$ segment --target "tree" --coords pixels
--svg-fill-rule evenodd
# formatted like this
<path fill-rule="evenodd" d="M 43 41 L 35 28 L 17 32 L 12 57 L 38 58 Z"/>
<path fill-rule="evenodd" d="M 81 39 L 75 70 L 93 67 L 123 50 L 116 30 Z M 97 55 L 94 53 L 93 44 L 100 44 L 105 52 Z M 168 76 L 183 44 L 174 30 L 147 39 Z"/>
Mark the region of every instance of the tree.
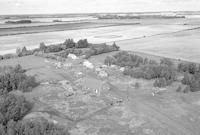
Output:
<path fill-rule="evenodd" d="M 1 96 L 0 109 L 0 113 L 1 115 L 0 120 L 0 124 L 5 124 L 3 125 L 7 124 L 8 121 L 11 120 L 17 121 L 22 119 L 31 109 L 32 108 L 32 104 L 26 100 L 23 96 L 19 96 L 12 94 L 7 94 L 9 95 L 5 95 Z"/>
<path fill-rule="evenodd" d="M 117 50 L 115 51 L 118 51 L 120 47 L 115 44 L 117 43 L 113 42 L 112 47 L 113 47 Z"/>
<path fill-rule="evenodd" d="M 63 44 L 62 48 L 65 49 L 71 48 L 75 47 L 75 43 L 76 44 L 73 39 L 66 39 L 64 43 Z"/>
<path fill-rule="evenodd" d="M 176 92 L 181 92 L 182 91 L 182 87 L 180 85 L 176 90 Z"/>
<path fill-rule="evenodd" d="M 77 48 L 87 48 L 89 45 L 88 41 L 86 40 L 88 39 L 82 39 L 80 40 L 79 40 L 75 46 Z"/>
<path fill-rule="evenodd" d="M 165 65 L 169 67 L 172 67 L 173 65 L 172 61 L 170 59 L 166 58 L 162 58 L 160 61 L 161 66 L 162 65 Z"/>
<path fill-rule="evenodd" d="M 48 120 L 42 118 L 39 120 L 40 119 L 34 120 L 25 120 L 15 121 L 11 120 L 5 125 L 0 124 L 0 135 L 69 135 L 69 133 L 67 129 L 63 126 L 55 124 L 48 122 Z"/>
<path fill-rule="evenodd" d="M 22 49 L 22 54 L 27 53 L 27 48 L 24 46 Z"/>
<path fill-rule="evenodd" d="M 195 74 L 196 70 L 197 72 L 197 68 L 196 64 L 192 63 L 190 64 L 189 65 L 189 69 L 188 67 L 189 73 L 194 74 Z"/>
<path fill-rule="evenodd" d="M 44 42 L 41 42 L 40 45 L 40 51 L 45 52 L 47 48 L 47 47 Z"/>
<path fill-rule="evenodd" d="M 167 86 L 167 82 L 165 78 L 158 78 L 160 79 L 156 79 L 156 81 L 154 83 L 154 87 L 163 87 Z"/>
<path fill-rule="evenodd" d="M 9 67 L 11 66 L 4 67 L 1 69 L 0 80 L 0 94 L 4 94 L 14 90 L 20 90 L 24 92 L 29 91 L 31 91 L 34 87 L 38 86 L 38 84 L 33 76 L 27 76 L 25 73 L 25 69 L 24 71 L 20 65 L 15 66 L 17 67 Z"/>
<path fill-rule="evenodd" d="M 184 73 L 184 77 L 181 82 L 186 85 L 190 85 L 192 82 L 192 78 L 193 76 L 188 73 Z"/>
<path fill-rule="evenodd" d="M 116 64 L 116 59 L 115 58 L 111 56 L 107 56 L 104 61 L 104 65 L 105 64 L 109 66 L 115 64 Z"/>
<path fill-rule="evenodd" d="M 141 86 L 140 85 L 137 81 L 135 84 L 135 88 L 137 89 Z"/>
<path fill-rule="evenodd" d="M 190 88 L 190 86 L 186 86 L 183 90 L 183 93 L 187 93 L 191 91 Z"/>
<path fill-rule="evenodd" d="M 21 48 L 17 48 L 16 51 L 17 56 L 20 57 L 22 56 L 22 52 Z"/>

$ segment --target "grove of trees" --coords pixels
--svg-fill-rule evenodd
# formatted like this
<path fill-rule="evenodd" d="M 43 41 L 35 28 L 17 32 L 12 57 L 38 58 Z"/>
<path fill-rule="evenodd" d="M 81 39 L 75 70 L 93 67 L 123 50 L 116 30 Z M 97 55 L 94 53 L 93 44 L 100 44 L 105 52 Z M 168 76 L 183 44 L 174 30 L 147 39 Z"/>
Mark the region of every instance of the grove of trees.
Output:
<path fill-rule="evenodd" d="M 126 75 L 133 76 L 131 77 L 138 78 L 142 78 L 150 80 L 151 79 L 156 79 L 154 85 L 158 87 L 163 87 L 168 85 L 175 80 L 176 76 L 176 73 L 174 68 L 173 67 L 173 63 L 168 59 L 161 59 L 159 64 L 157 61 L 142 57 L 125 51 L 122 51 L 112 56 L 107 56 L 104 61 L 105 64 L 108 65 L 116 65 L 122 67 L 126 67 L 124 72 L 122 72 Z"/>
<path fill-rule="evenodd" d="M 17 67 L 9 67 L 11 66 L 1 67 L 0 70 L 1 71 L 0 78 L 0 94 L 9 93 L 11 91 L 16 90 L 20 90 L 24 92 L 26 92 L 30 91 L 35 87 L 38 85 L 38 84 L 33 76 L 27 76 L 25 73 L 25 69 L 24 71 L 20 65 L 15 66 Z"/>
<path fill-rule="evenodd" d="M 14 90 L 21 90 L 24 92 L 30 91 L 33 88 L 37 86 L 37 84 L 34 77 L 25 75 L 26 70 L 22 69 L 23 68 L 19 65 L 15 66 L 17 67 L 11 67 L 9 66 L 0 68 L 0 122 L 0 135 L 69 135 L 67 129 L 62 126 L 51 123 L 44 119 L 37 120 L 23 119 L 27 114 L 31 111 L 34 104 L 30 102 L 23 96 L 18 95 L 14 93 L 11 92 Z"/>

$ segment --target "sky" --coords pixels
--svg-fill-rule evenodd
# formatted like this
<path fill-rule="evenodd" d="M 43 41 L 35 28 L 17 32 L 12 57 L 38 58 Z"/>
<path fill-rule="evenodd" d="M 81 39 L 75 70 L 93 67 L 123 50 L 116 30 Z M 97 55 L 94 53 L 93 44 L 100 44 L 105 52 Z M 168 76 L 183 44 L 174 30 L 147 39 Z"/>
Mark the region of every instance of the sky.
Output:
<path fill-rule="evenodd" d="M 0 14 L 37 14 L 58 13 L 89 13 L 110 12 L 140 12 L 161 11 L 195 11 L 200 10 L 200 0 L 0 0 Z"/>

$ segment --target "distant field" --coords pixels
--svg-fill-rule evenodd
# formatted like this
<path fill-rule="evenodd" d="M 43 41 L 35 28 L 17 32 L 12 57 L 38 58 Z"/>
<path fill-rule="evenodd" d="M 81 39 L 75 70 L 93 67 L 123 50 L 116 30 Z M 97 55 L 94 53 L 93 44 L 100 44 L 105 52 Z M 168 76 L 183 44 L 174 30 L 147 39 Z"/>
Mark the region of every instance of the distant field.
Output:
<path fill-rule="evenodd" d="M 117 43 L 123 50 L 136 51 L 147 53 L 155 55 L 179 59 L 200 63 L 200 38 L 200 28 L 197 29 L 181 32 L 170 34 L 161 35 L 150 37 L 138 39 L 134 39 L 121 41 L 117 42 Z"/>
<path fill-rule="evenodd" d="M 29 34 L 16 35 L 8 36 L 4 36 L 0 37 L 0 54 L 4 54 L 10 52 L 15 52 L 16 47 L 21 47 L 26 46 L 29 48 L 38 47 L 40 42 L 44 42 L 47 44 L 57 43 L 60 42 L 64 42 L 64 40 L 68 38 L 72 38 L 76 40 L 84 38 L 87 38 L 89 42 L 96 43 L 112 42 L 115 41 L 131 39 L 136 38 L 141 38 L 145 36 L 150 36 L 160 34 L 169 33 L 183 30 L 191 28 L 195 27 L 194 26 L 174 25 L 133 25 L 135 24 L 129 25 L 111 26 L 105 26 L 104 24 L 100 24 L 101 27 L 96 28 L 88 28 L 76 30 L 69 30 L 53 32 L 48 32 Z M 85 24 L 87 25 L 89 26 L 89 24 Z M 92 27 L 92 25 L 90 25 L 90 27 Z M 76 26 L 79 27 L 81 26 Z M 72 28 L 71 26 L 70 29 Z"/>
<path fill-rule="evenodd" d="M 32 25 L 17 27 L 7 28 L 9 27 L 1 28 L 0 26 L 0 36 L 17 35 L 22 34 L 26 34 L 39 33 L 44 32 L 61 31 L 67 30 L 80 29 L 87 28 L 102 27 L 109 26 L 118 25 L 120 24 L 106 23 L 99 23 L 87 22 L 84 22 L 80 23 L 65 23 L 53 24 L 49 24 L 43 25 L 45 24 L 39 25 Z"/>
<path fill-rule="evenodd" d="M 46 45 L 63 42 L 68 38 L 72 38 L 76 40 L 87 38 L 89 42 L 94 43 L 105 43 L 103 42 L 113 43 L 115 40 L 119 46 L 124 50 L 135 51 L 141 52 L 178 59 L 182 59 L 197 62 L 199 62 L 200 58 L 200 49 L 199 45 L 200 39 L 199 40 L 200 34 L 199 30 L 200 24 L 200 19 L 136 19 L 131 20 L 95 20 L 88 22 L 65 24 L 62 23 L 50 25 L 47 22 L 47 25 L 26 27 L 20 28 L 10 28 L 0 29 L 0 35 L 11 34 L 17 34 L 21 33 L 20 35 L 0 36 L 0 54 L 4 54 L 12 52 L 15 52 L 16 48 L 26 46 L 29 48 L 33 48 L 38 47 L 40 42 L 44 42 Z M 30 33 L 28 34 L 22 34 L 24 33 Z"/>

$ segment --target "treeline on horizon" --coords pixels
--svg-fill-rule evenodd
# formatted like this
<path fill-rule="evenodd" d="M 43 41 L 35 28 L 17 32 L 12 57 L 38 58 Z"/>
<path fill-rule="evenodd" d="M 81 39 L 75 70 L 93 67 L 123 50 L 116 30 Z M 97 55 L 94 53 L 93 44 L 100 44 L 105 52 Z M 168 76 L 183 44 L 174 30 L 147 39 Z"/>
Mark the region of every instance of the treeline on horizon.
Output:
<path fill-rule="evenodd" d="M 17 21 L 7 21 L 4 23 L 9 24 L 29 24 L 33 22 L 30 20 L 19 20 Z"/>
<path fill-rule="evenodd" d="M 100 19 L 172 19 L 181 18 L 185 18 L 185 16 L 173 15 L 119 15 L 115 14 L 111 15 L 112 14 L 108 14 L 106 15 L 97 15 L 97 18 Z"/>

